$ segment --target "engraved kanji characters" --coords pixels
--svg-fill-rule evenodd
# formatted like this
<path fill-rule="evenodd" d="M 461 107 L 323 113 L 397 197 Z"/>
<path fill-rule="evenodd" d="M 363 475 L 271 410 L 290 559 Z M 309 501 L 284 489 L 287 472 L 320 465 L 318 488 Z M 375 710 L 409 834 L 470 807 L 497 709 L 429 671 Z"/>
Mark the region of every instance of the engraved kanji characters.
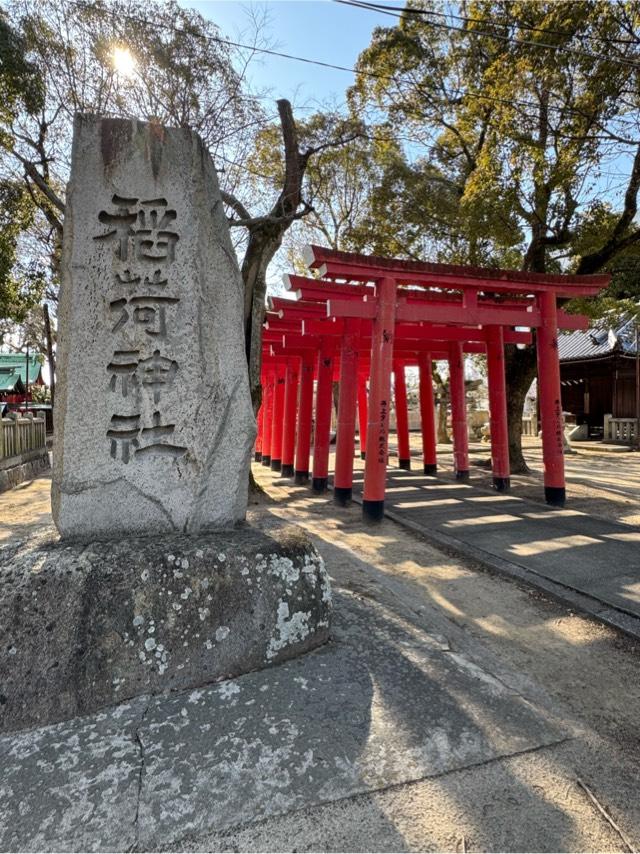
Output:
<path fill-rule="evenodd" d="M 120 458 L 125 465 L 131 461 L 131 448 L 136 458 L 155 454 L 177 458 L 188 452 L 186 447 L 173 444 L 165 440 L 173 435 L 175 428 L 175 424 L 162 424 L 161 414 L 157 410 L 153 414 L 153 426 L 140 428 L 140 415 L 113 415 L 111 419 L 111 427 L 107 432 L 107 436 L 111 441 L 111 457 L 116 460 L 120 452 Z M 140 441 L 155 440 L 141 446 Z"/>
<path fill-rule="evenodd" d="M 167 295 L 168 277 L 167 269 L 175 259 L 178 234 L 172 227 L 177 215 L 164 198 L 142 199 L 117 195 L 111 197 L 115 210 L 101 210 L 97 218 L 108 229 L 93 238 L 97 241 L 114 244 L 114 253 L 119 262 L 115 271 L 113 284 L 117 290 L 108 301 L 111 334 L 122 336 L 123 331 L 135 336 L 136 330 L 144 331 L 144 336 L 123 342 L 115 351 L 107 367 L 110 390 L 127 399 L 133 392 L 137 413 L 113 414 L 106 434 L 110 442 L 110 457 L 125 464 L 140 456 L 156 455 L 177 458 L 186 453 L 188 448 L 171 442 L 176 424 L 164 423 L 162 413 L 154 408 L 151 425 L 143 423 L 140 394 L 146 389 L 152 397 L 154 405 L 158 405 L 166 388 L 172 384 L 178 370 L 178 362 L 156 348 L 146 357 L 144 343 L 150 337 L 156 342 L 166 342 L 172 318 L 169 309 L 180 301 L 178 297 Z"/>
<path fill-rule="evenodd" d="M 173 297 L 148 295 L 150 296 L 137 296 L 117 299 L 110 302 L 110 310 L 118 317 L 111 331 L 116 333 L 131 319 L 133 323 L 144 327 L 147 335 L 160 338 L 165 341 L 167 332 L 166 327 L 166 307 L 178 303 L 180 299 Z M 126 311 L 128 305 L 130 310 Z"/>
<path fill-rule="evenodd" d="M 152 390 L 154 403 L 158 404 L 164 386 L 172 383 L 178 369 L 178 365 L 176 361 L 162 355 L 157 348 L 149 358 L 139 359 L 139 350 L 119 350 L 114 352 L 114 357 L 107 367 L 107 371 L 111 374 L 110 383 L 110 389 L 115 392 L 120 379 L 122 396 L 127 397 L 130 387 L 147 386 Z"/>
<path fill-rule="evenodd" d="M 122 462 L 126 464 L 130 461 L 130 449 L 132 445 L 136 449 L 139 444 L 138 439 L 140 415 L 116 415 L 111 416 L 111 427 L 107 432 L 107 436 L 111 441 L 110 454 L 113 459 L 116 460 L 119 449 Z"/>
<path fill-rule="evenodd" d="M 109 226 L 109 230 L 101 234 L 94 236 L 94 240 L 116 242 L 115 254 L 121 261 L 134 260 L 172 263 L 175 259 L 175 247 L 180 235 L 168 228 L 177 216 L 176 211 L 168 208 L 167 200 L 163 198 L 143 200 L 114 195 L 111 200 L 116 208 L 116 212 L 100 211 L 98 220 L 105 225 Z"/>
<path fill-rule="evenodd" d="M 120 273 L 118 271 L 115 275 L 116 280 L 119 285 L 128 286 L 132 287 L 138 285 L 142 279 L 142 275 L 137 275 L 127 268 Z M 143 282 L 145 286 L 154 286 L 163 287 L 167 285 L 168 279 L 164 277 L 161 269 L 156 269 L 151 276 L 145 274 Z"/>
<path fill-rule="evenodd" d="M 162 425 L 160 413 L 156 410 L 153 414 L 153 426 L 143 428 L 141 432 L 143 440 L 153 439 L 157 440 L 136 450 L 136 456 L 145 456 L 151 454 L 157 454 L 174 457 L 179 457 L 186 453 L 187 448 L 169 443 L 165 439 L 173 435 L 175 428 L 175 424 Z"/>
<path fill-rule="evenodd" d="M 129 199 L 121 197 L 116 194 L 112 198 L 112 202 L 118 208 L 114 214 L 106 211 L 101 211 L 98 216 L 99 221 L 103 224 L 114 227 L 101 235 L 94 236 L 94 240 L 108 240 L 117 242 L 116 255 L 123 261 L 128 259 L 129 251 L 129 240 L 135 233 L 133 226 L 138 217 L 137 212 L 132 212 L 128 209 L 137 203 L 137 199 Z"/>
<path fill-rule="evenodd" d="M 146 359 L 140 360 L 139 364 L 142 374 L 142 385 L 152 387 L 154 403 L 159 403 L 161 392 L 164 386 L 172 382 L 174 378 L 178 368 L 177 362 L 161 355 L 159 350 L 155 350 L 152 356 Z"/>
<path fill-rule="evenodd" d="M 116 391 L 119 378 L 120 381 L 122 397 L 128 396 L 130 386 L 138 387 L 138 379 L 137 375 L 139 350 L 130 351 L 116 350 L 114 352 L 112 361 L 107 365 L 107 371 L 111 374 L 110 387 L 111 391 Z"/>

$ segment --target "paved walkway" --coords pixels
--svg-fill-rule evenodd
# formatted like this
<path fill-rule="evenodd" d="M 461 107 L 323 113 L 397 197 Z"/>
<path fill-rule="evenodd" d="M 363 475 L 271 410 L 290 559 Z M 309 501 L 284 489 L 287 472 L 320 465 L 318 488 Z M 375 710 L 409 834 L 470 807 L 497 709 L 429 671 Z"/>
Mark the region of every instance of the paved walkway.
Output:
<path fill-rule="evenodd" d="M 386 507 L 390 517 L 424 536 L 435 544 L 497 571 L 525 581 L 602 620 L 640 637 L 640 529 L 573 509 L 552 509 L 514 495 L 500 495 L 472 484 L 458 483 L 450 477 L 430 478 L 415 472 L 407 472 L 389 468 Z M 358 500 L 364 474 L 360 471 L 355 474 L 354 491 Z"/>

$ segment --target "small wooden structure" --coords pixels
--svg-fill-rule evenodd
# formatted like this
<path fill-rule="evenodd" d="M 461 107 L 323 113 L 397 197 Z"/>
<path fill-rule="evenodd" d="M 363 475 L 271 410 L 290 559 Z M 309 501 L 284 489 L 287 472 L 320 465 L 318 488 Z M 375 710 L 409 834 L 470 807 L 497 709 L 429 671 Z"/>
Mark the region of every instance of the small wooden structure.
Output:
<path fill-rule="evenodd" d="M 588 437 L 633 444 L 637 441 L 637 420 L 640 401 L 638 353 L 636 347 L 636 321 L 627 320 L 610 329 L 593 329 L 560 336 L 559 347 L 563 408 L 575 416 L 577 425 L 585 425 Z"/>
<path fill-rule="evenodd" d="M 528 344 L 536 334 L 543 444 L 545 497 L 549 505 L 565 504 L 562 409 L 558 352 L 558 329 L 587 329 L 587 318 L 568 314 L 557 308 L 557 299 L 593 295 L 609 284 L 609 275 L 587 276 L 554 275 L 416 262 L 346 253 L 311 245 L 308 250 L 308 265 L 320 278 L 285 276 L 285 286 L 296 294 L 296 300 L 273 299 L 265 321 L 263 353 L 263 404 L 260 412 L 256 456 L 265 464 L 300 483 L 309 480 L 316 493 L 327 489 L 333 380 L 340 380 L 334 494 L 337 503 L 347 503 L 352 492 L 356 405 L 360 409 L 361 435 L 366 434 L 363 515 L 369 521 L 380 521 L 384 512 L 391 383 L 393 373 L 397 419 L 398 465 L 406 470 L 411 466 L 404 371 L 407 364 L 419 367 L 424 474 L 437 472 L 436 443 L 431 366 L 434 360 L 447 360 L 450 379 L 455 476 L 464 481 L 469 475 L 464 366 L 464 353 L 483 353 L 487 355 L 494 488 L 503 491 L 510 486 L 504 358 L 504 344 Z M 312 421 L 314 425 L 313 470 L 309 471 Z"/>

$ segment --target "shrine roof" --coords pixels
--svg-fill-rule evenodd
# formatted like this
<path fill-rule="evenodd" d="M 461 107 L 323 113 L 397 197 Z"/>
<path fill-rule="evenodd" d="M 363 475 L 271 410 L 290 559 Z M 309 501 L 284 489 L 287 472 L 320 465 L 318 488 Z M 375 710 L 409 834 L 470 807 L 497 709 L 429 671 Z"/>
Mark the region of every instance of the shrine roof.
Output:
<path fill-rule="evenodd" d="M 5 384 L 9 382 L 9 377 L 17 374 L 24 384 L 26 383 L 27 365 L 26 355 L 21 353 L 0 353 L 0 389 L 6 390 L 9 386 Z M 41 379 L 42 357 L 37 354 L 29 357 L 29 384 L 33 384 L 38 383 Z"/>
<path fill-rule="evenodd" d="M 24 384 L 18 372 L 6 373 L 0 370 L 0 392 L 5 391 L 17 391 L 21 394 L 24 390 Z"/>
<path fill-rule="evenodd" d="M 616 353 L 622 356 L 636 356 L 635 338 L 635 320 L 625 320 L 614 326 L 606 328 L 593 328 L 586 331 L 577 331 L 570 334 L 560 335 L 558 339 L 559 358 L 561 362 L 595 359 L 605 357 Z"/>
<path fill-rule="evenodd" d="M 609 284 L 611 274 L 582 275 L 538 273 L 518 270 L 435 263 L 366 255 L 330 249 L 310 244 L 305 250 L 305 260 L 310 268 L 319 270 L 326 276 L 325 267 L 343 268 L 346 276 L 351 272 L 362 281 L 371 278 L 373 272 L 387 274 L 401 281 L 422 280 L 426 278 L 445 279 L 448 286 L 454 288 L 463 286 L 480 288 L 492 285 L 513 285 L 515 289 L 522 290 L 522 286 L 556 286 L 558 293 L 587 288 L 595 293 Z M 339 273 L 333 272 L 337 278 Z"/>

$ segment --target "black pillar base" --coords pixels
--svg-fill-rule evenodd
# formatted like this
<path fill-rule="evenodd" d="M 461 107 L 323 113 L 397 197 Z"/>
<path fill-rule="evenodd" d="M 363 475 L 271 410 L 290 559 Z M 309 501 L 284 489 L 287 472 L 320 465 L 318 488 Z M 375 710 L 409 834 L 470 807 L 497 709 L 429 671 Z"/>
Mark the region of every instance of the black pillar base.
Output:
<path fill-rule="evenodd" d="M 281 477 L 294 477 L 294 468 L 293 464 L 283 464 L 281 468 Z"/>
<path fill-rule="evenodd" d="M 411 460 L 409 459 L 399 459 L 398 462 L 398 467 L 401 469 L 409 471 L 411 470 Z"/>
<path fill-rule="evenodd" d="M 459 471 L 456 471 L 455 475 L 455 479 L 459 481 L 468 481 L 469 479 L 469 474 L 470 474 L 468 470 L 463 470 Z"/>
<path fill-rule="evenodd" d="M 384 500 L 375 501 L 369 500 L 363 500 L 362 506 L 363 520 L 370 523 L 380 523 L 384 517 Z"/>
<path fill-rule="evenodd" d="M 557 507 L 562 507 L 565 505 L 566 497 L 566 492 L 565 488 L 553 487 L 545 487 L 545 500 L 547 504 Z"/>
<path fill-rule="evenodd" d="M 510 487 L 510 478 L 498 477 L 493 476 L 493 485 L 497 492 L 504 492 L 509 491 Z"/>
<path fill-rule="evenodd" d="M 435 476 L 437 473 L 437 464 L 424 464 L 424 474 L 430 476 Z"/>
<path fill-rule="evenodd" d="M 261 452 L 256 451 L 254 457 L 254 461 L 257 462 L 261 462 L 262 460 L 262 456 Z"/>
<path fill-rule="evenodd" d="M 309 471 L 296 470 L 294 474 L 294 478 L 295 484 L 300 485 L 307 485 L 309 480 Z"/>
<path fill-rule="evenodd" d="M 277 472 L 281 471 L 281 459 L 272 459 L 271 462 L 270 466 L 272 471 L 276 471 Z"/>
<path fill-rule="evenodd" d="M 270 466 L 271 461 L 271 457 L 268 455 L 263 455 L 261 461 L 263 466 L 268 467 Z"/>
<path fill-rule="evenodd" d="M 328 477 L 322 477 L 318 478 L 314 477 L 312 479 L 312 491 L 319 494 L 326 492 L 328 485 Z"/>
<path fill-rule="evenodd" d="M 361 451 L 360 456 L 362 460 L 365 460 L 366 458 L 366 453 L 365 451 Z"/>
<path fill-rule="evenodd" d="M 352 487 L 334 487 L 333 495 L 335 503 L 341 506 L 345 506 L 351 503 L 352 497 Z"/>

